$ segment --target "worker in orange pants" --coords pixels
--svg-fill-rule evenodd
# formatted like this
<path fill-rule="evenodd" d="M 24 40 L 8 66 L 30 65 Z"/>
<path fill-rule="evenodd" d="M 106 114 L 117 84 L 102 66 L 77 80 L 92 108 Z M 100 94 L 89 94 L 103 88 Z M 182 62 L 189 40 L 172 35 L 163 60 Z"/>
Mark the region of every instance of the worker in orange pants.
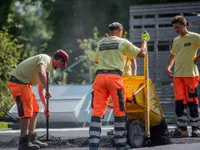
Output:
<path fill-rule="evenodd" d="M 136 59 L 132 59 L 131 61 L 129 57 L 125 57 L 125 61 L 124 68 L 123 76 L 136 76 L 137 74 L 137 64 Z M 107 106 L 109 109 L 113 109 L 114 104 L 113 104 L 111 95 L 108 100 L 108 102 Z M 107 132 L 107 135 L 114 135 L 114 130 L 111 130 Z M 124 99 L 126 99 L 125 96 Z"/>
<path fill-rule="evenodd" d="M 192 130 L 191 135 L 194 137 L 200 137 L 200 119 L 198 109 L 198 96 L 197 89 L 199 82 L 199 73 L 198 68 L 196 64 L 200 57 L 200 55 L 196 56 L 198 51 L 200 47 L 200 34 L 188 31 L 187 26 L 187 21 L 185 17 L 181 15 L 173 16 L 172 23 L 174 30 L 178 35 L 173 41 L 172 48 L 167 67 L 167 72 L 169 77 L 173 78 L 174 88 L 175 107 L 175 111 L 177 116 L 177 127 L 172 133 L 173 136 L 178 137 L 187 137 L 188 135 L 187 127 L 189 124 L 192 126 Z M 172 74 L 171 69 L 174 63 L 174 70 Z M 188 116 L 187 111 L 189 107 L 189 114 Z"/>
<path fill-rule="evenodd" d="M 16 104 L 20 121 L 20 134 L 18 150 L 37 150 L 41 148 L 44 148 L 48 146 L 48 144 L 37 139 L 36 129 L 37 119 L 37 115 L 40 111 L 38 103 L 34 94 L 31 88 L 34 85 L 38 85 L 38 92 L 40 99 L 44 106 L 44 113 L 45 117 L 50 117 L 50 112 L 47 106 L 47 101 L 51 96 L 50 92 L 48 88 L 47 75 L 51 70 L 51 69 L 55 69 L 59 68 L 63 69 L 67 67 L 67 62 L 69 57 L 67 53 L 63 50 L 57 50 L 51 57 L 45 54 L 39 54 L 29 58 L 23 61 L 12 71 L 10 79 L 8 83 L 9 88 L 12 95 Z"/>
<path fill-rule="evenodd" d="M 110 33 L 109 36 L 99 41 L 95 57 L 95 62 L 97 63 L 96 70 L 96 76 L 95 80 L 93 84 L 93 96 L 92 103 L 93 109 L 90 126 L 89 134 L 89 138 L 90 150 L 98 150 L 100 140 L 101 128 L 101 122 L 103 115 L 104 117 L 105 110 L 107 106 L 109 96 L 111 95 L 114 106 L 114 119 L 115 137 L 114 139 L 117 150 L 122 150 L 130 149 L 130 147 L 127 143 L 126 128 L 126 123 L 127 119 L 124 106 L 125 102 L 124 93 L 124 85 L 122 76 L 124 71 L 124 67 L 125 57 L 129 57 L 131 59 L 138 57 L 145 57 L 147 48 L 147 42 L 151 39 L 148 33 L 142 34 L 142 43 L 141 48 L 135 47 L 132 43 L 125 39 L 121 38 L 123 33 L 123 27 L 119 22 L 115 22 L 109 25 L 109 29 Z"/>

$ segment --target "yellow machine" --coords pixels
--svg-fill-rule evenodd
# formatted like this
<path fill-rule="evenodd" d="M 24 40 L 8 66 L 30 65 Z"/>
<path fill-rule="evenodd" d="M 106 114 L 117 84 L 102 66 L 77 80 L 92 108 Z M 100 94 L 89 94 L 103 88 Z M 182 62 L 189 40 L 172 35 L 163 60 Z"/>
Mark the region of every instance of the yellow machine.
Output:
<path fill-rule="evenodd" d="M 143 76 L 133 76 L 129 77 L 124 77 L 125 88 L 126 94 L 126 111 L 128 118 L 128 119 L 133 120 L 133 119 L 141 121 L 144 124 L 147 137 L 148 136 L 150 136 L 150 125 L 152 126 L 160 124 L 160 120 L 164 119 L 163 118 L 163 114 L 162 109 L 159 102 L 156 92 L 152 83 L 150 79 L 149 80 L 149 89 L 148 96 L 147 93 L 147 84 L 145 81 L 145 77 Z"/>
<path fill-rule="evenodd" d="M 144 59 L 144 76 L 130 76 L 124 77 L 125 92 L 126 98 L 126 111 L 128 119 L 128 123 L 127 126 L 128 132 L 127 136 L 129 144 L 134 148 L 135 147 L 142 147 L 147 139 L 151 139 L 149 141 L 153 144 L 166 144 L 170 143 L 171 139 L 168 130 L 160 103 L 156 91 L 152 82 L 150 78 L 149 79 L 148 62 L 148 54 Z"/>
<path fill-rule="evenodd" d="M 148 62 L 148 54 L 144 59 L 144 75 L 142 76 L 126 76 L 122 78 L 124 78 L 124 82 L 126 99 L 125 107 L 128 120 L 127 125 L 127 129 L 128 131 L 127 136 L 128 142 L 132 148 L 136 148 L 141 147 L 147 142 L 151 142 L 152 145 L 167 144 L 171 142 L 171 139 L 163 113 L 156 91 L 152 82 L 150 78 L 149 79 Z M 106 134 L 111 135 L 113 131 L 112 131 L 111 131 Z M 112 103 L 112 100 L 110 100 L 110 103 Z"/>

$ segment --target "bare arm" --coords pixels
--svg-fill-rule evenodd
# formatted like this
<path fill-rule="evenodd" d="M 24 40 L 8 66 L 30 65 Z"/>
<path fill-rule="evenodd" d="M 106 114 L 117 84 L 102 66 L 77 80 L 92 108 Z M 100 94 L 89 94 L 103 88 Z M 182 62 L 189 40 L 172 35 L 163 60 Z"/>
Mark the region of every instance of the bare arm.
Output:
<path fill-rule="evenodd" d="M 200 58 L 200 54 L 198 54 L 194 59 L 194 64 L 197 64 Z"/>
<path fill-rule="evenodd" d="M 167 70 L 171 70 L 172 67 L 174 63 L 175 57 L 176 56 L 171 54 L 169 59 L 168 62 L 167 66 Z"/>
<path fill-rule="evenodd" d="M 46 68 L 44 64 L 39 64 L 39 75 L 40 83 L 41 85 L 40 86 L 42 85 L 46 92 L 48 92 L 47 89 L 47 79 L 46 72 Z"/>
<path fill-rule="evenodd" d="M 138 53 L 137 57 L 142 58 L 146 56 L 147 52 L 147 42 L 144 40 L 142 40 L 141 47 L 141 51 Z"/>
<path fill-rule="evenodd" d="M 167 68 L 167 72 L 169 77 L 173 77 L 173 75 L 171 69 L 174 63 L 175 57 L 176 56 L 171 54 L 169 60 L 168 61 Z"/>
<path fill-rule="evenodd" d="M 38 87 L 38 91 L 40 99 L 42 102 L 45 107 L 46 105 L 46 100 L 45 95 L 45 91 L 44 87 L 39 84 Z"/>
<path fill-rule="evenodd" d="M 51 95 L 48 88 L 46 87 L 48 87 L 47 76 L 46 69 L 45 65 L 41 64 L 39 66 L 39 76 L 40 82 L 38 86 L 38 91 L 40 98 L 40 99 L 42 102 L 44 106 L 44 114 L 47 118 L 48 117 L 50 116 L 50 112 L 48 108 L 47 110 L 47 101 L 51 96 Z"/>
<path fill-rule="evenodd" d="M 38 87 L 38 91 L 40 99 L 44 106 L 44 115 L 47 117 L 51 116 L 50 115 L 50 111 L 51 110 L 47 109 L 47 100 L 48 100 L 45 96 L 46 92 L 43 86 L 39 84 Z"/>
<path fill-rule="evenodd" d="M 137 64 L 136 59 L 132 59 L 134 60 L 131 60 L 131 65 L 133 77 L 134 76 L 138 75 L 137 74 Z"/>

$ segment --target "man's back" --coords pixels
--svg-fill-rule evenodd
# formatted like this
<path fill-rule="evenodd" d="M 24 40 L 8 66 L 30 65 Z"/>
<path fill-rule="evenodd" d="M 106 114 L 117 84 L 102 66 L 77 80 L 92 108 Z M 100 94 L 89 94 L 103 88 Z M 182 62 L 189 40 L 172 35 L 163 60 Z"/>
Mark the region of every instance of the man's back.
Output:
<path fill-rule="evenodd" d="M 12 75 L 13 76 L 14 76 L 19 80 L 24 83 L 31 83 L 29 84 L 34 85 L 38 84 L 39 80 L 38 75 L 38 65 L 42 63 L 43 64 L 47 67 L 47 71 L 49 71 L 51 68 L 51 57 L 45 54 L 40 54 L 35 56 L 34 56 L 27 59 L 23 61 L 13 70 Z"/>
<path fill-rule="evenodd" d="M 101 40 L 98 44 L 96 56 L 96 61 L 98 62 L 97 69 L 98 70 L 106 69 L 109 70 L 120 70 L 122 73 L 124 70 L 124 56 L 130 55 L 130 57 L 136 57 L 140 50 L 140 49 L 131 44 L 128 40 L 118 37 L 114 36 L 110 36 Z"/>

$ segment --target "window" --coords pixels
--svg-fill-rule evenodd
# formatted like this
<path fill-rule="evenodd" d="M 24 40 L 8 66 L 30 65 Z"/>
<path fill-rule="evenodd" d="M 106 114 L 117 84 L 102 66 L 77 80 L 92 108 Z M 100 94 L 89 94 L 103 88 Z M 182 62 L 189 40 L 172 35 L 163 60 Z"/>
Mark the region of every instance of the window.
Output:
<path fill-rule="evenodd" d="M 183 13 L 184 16 L 198 16 L 198 13 L 196 12 L 193 12 L 189 13 Z"/>
<path fill-rule="evenodd" d="M 137 42 L 132 44 L 136 45 L 134 46 L 140 47 L 141 43 Z"/>
<path fill-rule="evenodd" d="M 172 27 L 172 25 L 170 24 L 159 24 L 158 26 L 159 28 Z"/>
<path fill-rule="evenodd" d="M 154 50 L 154 42 L 148 42 L 148 52 L 153 52 Z"/>
<path fill-rule="evenodd" d="M 170 45 L 169 41 L 159 41 L 158 44 L 158 51 L 169 51 L 170 49 L 169 45 L 170 47 Z"/>
<path fill-rule="evenodd" d="M 170 17 L 171 18 L 177 15 L 181 15 L 180 14 L 174 13 L 172 14 L 160 14 L 159 13 L 158 18 L 163 18 Z"/>
<path fill-rule="evenodd" d="M 144 25 L 144 28 L 155 28 L 155 25 Z"/>
<path fill-rule="evenodd" d="M 143 27 L 140 25 L 137 25 L 133 26 L 133 29 L 141 29 Z"/>
<path fill-rule="evenodd" d="M 132 17 L 134 18 L 132 19 L 142 19 L 143 17 L 143 15 L 137 15 Z"/>
<path fill-rule="evenodd" d="M 155 15 L 145 15 L 144 18 L 155 18 Z"/>
<path fill-rule="evenodd" d="M 154 50 L 154 42 L 148 42 L 148 52 L 153 52 Z M 140 48 L 141 47 L 141 43 L 139 42 L 135 42 L 137 43 L 133 43 L 134 45 Z"/>

